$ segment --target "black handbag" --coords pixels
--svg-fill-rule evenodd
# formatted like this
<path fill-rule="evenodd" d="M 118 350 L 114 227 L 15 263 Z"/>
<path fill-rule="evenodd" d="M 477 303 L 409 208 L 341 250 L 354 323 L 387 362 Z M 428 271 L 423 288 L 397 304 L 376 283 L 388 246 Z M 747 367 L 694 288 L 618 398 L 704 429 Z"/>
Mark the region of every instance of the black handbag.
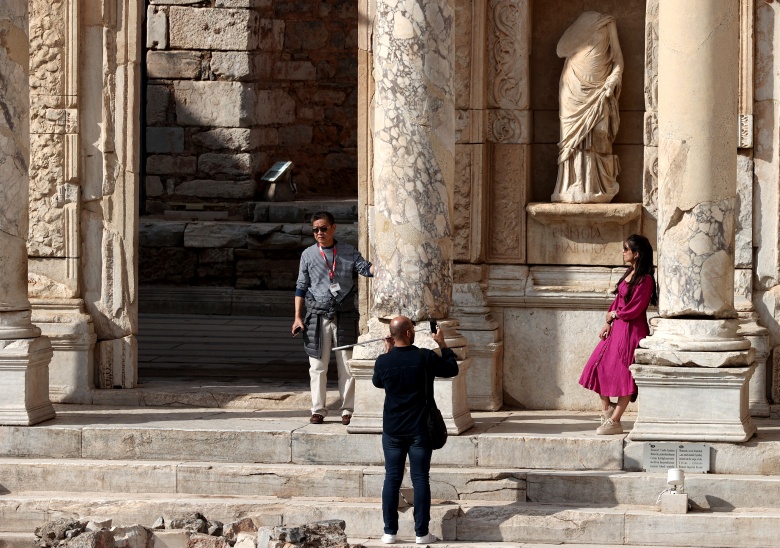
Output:
<path fill-rule="evenodd" d="M 446 443 L 448 436 L 447 429 L 442 415 L 436 405 L 432 395 L 429 395 L 428 390 L 429 384 L 427 378 L 427 364 L 422 351 L 421 356 L 425 374 L 425 385 L 427 417 L 426 424 L 427 430 L 432 449 L 436 450 L 442 448 Z"/>

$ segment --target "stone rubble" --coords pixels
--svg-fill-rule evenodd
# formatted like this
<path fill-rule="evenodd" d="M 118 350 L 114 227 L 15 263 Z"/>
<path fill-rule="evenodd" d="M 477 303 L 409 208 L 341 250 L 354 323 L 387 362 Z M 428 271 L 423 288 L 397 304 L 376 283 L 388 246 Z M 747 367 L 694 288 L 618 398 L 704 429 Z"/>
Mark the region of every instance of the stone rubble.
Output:
<path fill-rule="evenodd" d="M 146 548 L 162 544 L 169 548 L 364 548 L 358 544 L 349 544 L 345 532 L 346 524 L 344 520 L 327 520 L 296 526 L 258 527 L 250 516 L 227 524 L 209 520 L 199 512 L 168 518 L 160 516 L 150 528 L 138 524 L 127 526 L 112 526 L 112 519 L 80 521 L 68 517 L 48 522 L 35 530 L 36 544 L 41 548 Z"/>

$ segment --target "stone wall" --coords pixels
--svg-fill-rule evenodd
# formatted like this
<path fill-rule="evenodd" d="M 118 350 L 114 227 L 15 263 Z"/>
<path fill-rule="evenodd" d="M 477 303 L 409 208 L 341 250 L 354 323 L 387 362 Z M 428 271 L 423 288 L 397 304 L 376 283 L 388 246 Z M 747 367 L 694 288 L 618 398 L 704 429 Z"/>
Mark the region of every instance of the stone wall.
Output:
<path fill-rule="evenodd" d="M 357 246 L 357 209 L 355 200 L 336 201 L 304 201 L 270 204 L 250 203 L 254 217 L 242 222 L 199 221 L 195 218 L 178 220 L 143 218 L 139 226 L 139 277 L 148 292 L 155 286 L 177 286 L 178 291 L 188 287 L 204 289 L 217 287 L 253 291 L 294 291 L 301 251 L 316 242 L 311 233 L 310 219 L 313 212 L 323 209 L 332 212 L 337 222 L 337 239 Z M 158 310 L 147 306 L 144 310 Z"/>
<path fill-rule="evenodd" d="M 145 190 L 145 213 L 156 214 L 189 203 L 206 202 L 232 204 L 250 200 L 258 193 L 258 179 L 276 160 L 294 161 L 294 180 L 301 196 L 355 196 L 357 183 L 356 119 L 357 115 L 357 0 L 149 0 L 147 8 Z"/>

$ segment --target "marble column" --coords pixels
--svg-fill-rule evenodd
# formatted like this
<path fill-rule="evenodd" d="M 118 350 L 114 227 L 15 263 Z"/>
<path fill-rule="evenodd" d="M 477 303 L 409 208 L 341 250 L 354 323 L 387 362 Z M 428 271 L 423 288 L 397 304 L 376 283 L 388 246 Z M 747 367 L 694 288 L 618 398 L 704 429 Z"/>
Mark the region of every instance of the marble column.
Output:
<path fill-rule="evenodd" d="M 48 364 L 52 355 L 51 344 L 31 322 L 31 308 L 27 294 L 27 247 L 29 178 L 29 45 L 27 0 L 4 0 L 0 5 L 0 109 L 0 121 L 0 392 L 4 393 L 0 407 L 0 425 L 31 425 L 54 417 L 54 411 L 48 397 Z"/>
<path fill-rule="evenodd" d="M 659 8 L 658 114 L 659 126 L 659 173 L 658 248 L 659 315 L 653 335 L 640 343 L 632 370 L 640 390 L 639 414 L 630 438 L 640 440 L 746 441 L 755 431 L 748 411 L 748 382 L 754 370 L 755 353 L 749 341 L 738 332 L 739 323 L 734 305 L 734 253 L 735 239 L 739 53 L 739 3 L 728 0 L 661 0 Z"/>
<path fill-rule="evenodd" d="M 465 378 L 469 363 L 466 357 L 466 340 L 457 332 L 458 320 L 448 318 L 452 302 L 452 208 L 455 173 L 454 166 L 455 137 L 453 11 L 448 0 L 377 0 L 373 41 L 373 76 L 375 83 L 373 114 L 373 207 L 369 215 L 373 263 L 376 271 L 372 286 L 373 306 L 367 339 L 388 335 L 387 320 L 401 313 L 418 322 L 436 317 L 445 330 L 448 345 L 454 348 L 461 359 L 461 373 L 454 379 L 441 379 L 436 381 L 436 399 L 451 433 L 459 433 L 473 424 L 466 401 Z M 356 380 L 357 402 L 349 432 L 381 432 L 381 405 L 384 395 L 370 383 L 374 360 L 381 351 L 380 345 L 356 348 L 351 364 Z M 429 330 L 419 329 L 415 343 L 421 347 L 434 347 Z"/>

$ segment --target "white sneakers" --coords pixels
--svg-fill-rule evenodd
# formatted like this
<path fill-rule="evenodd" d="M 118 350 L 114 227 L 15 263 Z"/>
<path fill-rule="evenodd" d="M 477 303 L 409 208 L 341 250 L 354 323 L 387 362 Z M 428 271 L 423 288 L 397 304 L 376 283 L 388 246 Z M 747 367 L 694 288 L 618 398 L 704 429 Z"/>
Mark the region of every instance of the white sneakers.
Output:
<path fill-rule="evenodd" d="M 435 535 L 429 533 L 426 535 L 421 537 L 417 536 L 416 539 L 416 544 L 429 544 L 434 543 L 439 540 Z M 390 534 L 384 534 L 381 538 L 381 542 L 385 544 L 392 544 L 396 543 L 396 535 Z"/>
<path fill-rule="evenodd" d="M 613 421 L 610 417 L 604 421 L 604 422 L 596 431 L 596 435 L 608 435 L 623 434 L 623 430 L 620 421 Z"/>

